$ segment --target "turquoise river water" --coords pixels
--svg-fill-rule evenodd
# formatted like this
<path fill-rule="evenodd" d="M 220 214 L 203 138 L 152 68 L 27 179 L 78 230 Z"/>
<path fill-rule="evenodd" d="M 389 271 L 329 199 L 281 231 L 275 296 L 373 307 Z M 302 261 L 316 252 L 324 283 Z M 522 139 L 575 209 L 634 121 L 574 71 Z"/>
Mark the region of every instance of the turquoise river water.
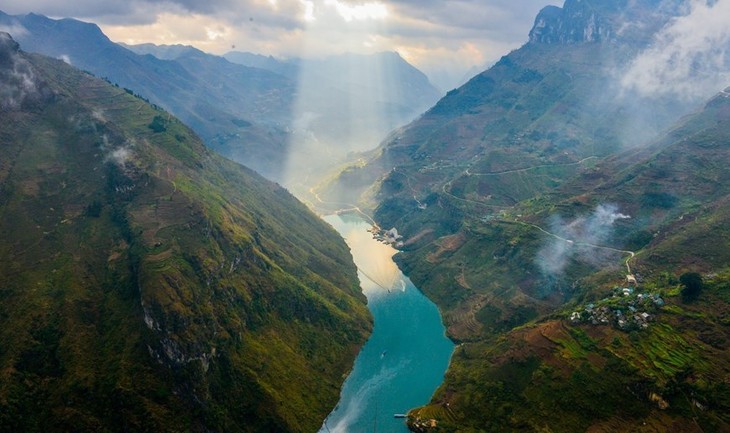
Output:
<path fill-rule="evenodd" d="M 408 432 L 403 419 L 395 418 L 394 414 L 404 414 L 410 409 L 427 403 L 438 386 L 442 383 L 454 346 L 445 336 L 445 330 L 438 309 L 400 271 L 392 260 L 394 249 L 375 240 L 367 230 L 371 226 L 356 214 L 330 215 L 324 218 L 341 234 L 350 247 L 358 269 L 362 289 L 368 300 L 368 306 L 374 318 L 373 333 L 359 354 L 341 392 L 340 402 L 323 423 L 320 433 L 363 433 L 380 432 L 397 433 Z"/>

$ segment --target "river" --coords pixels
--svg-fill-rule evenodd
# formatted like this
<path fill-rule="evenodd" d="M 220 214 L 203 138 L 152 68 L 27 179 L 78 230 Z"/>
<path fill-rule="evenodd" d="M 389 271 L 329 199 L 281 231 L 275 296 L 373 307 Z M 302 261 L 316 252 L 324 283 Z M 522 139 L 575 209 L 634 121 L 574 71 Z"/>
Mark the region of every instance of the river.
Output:
<path fill-rule="evenodd" d="M 353 369 L 344 384 L 339 403 L 326 419 L 319 433 L 360 433 L 383 432 L 394 433 L 409 432 L 403 419 L 394 418 L 394 414 L 402 414 L 413 408 L 427 403 L 442 381 L 454 348 L 453 343 L 446 338 L 443 324 L 437 307 L 420 292 L 400 271 L 391 258 L 396 250 L 375 240 L 367 230 L 371 226 L 356 214 L 330 215 L 324 218 L 341 234 L 351 248 L 363 291 L 374 319 L 373 333 L 357 357 Z"/>

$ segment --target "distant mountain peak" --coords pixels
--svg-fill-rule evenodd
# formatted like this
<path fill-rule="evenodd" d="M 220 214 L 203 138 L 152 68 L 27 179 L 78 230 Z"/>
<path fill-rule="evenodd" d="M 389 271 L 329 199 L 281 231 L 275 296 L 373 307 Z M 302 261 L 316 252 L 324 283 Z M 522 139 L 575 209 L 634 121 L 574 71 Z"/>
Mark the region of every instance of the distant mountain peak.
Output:
<path fill-rule="evenodd" d="M 593 6 L 591 1 L 575 0 L 567 0 L 563 8 L 555 6 L 547 6 L 541 10 L 529 35 L 529 42 L 534 43 L 559 43 L 564 44 L 590 42 L 599 42 L 610 40 L 614 33 L 611 23 L 596 9 L 604 9 Z M 610 0 L 608 3 L 618 3 Z"/>
<path fill-rule="evenodd" d="M 687 2 L 681 0 L 566 0 L 563 7 L 547 6 L 540 11 L 529 34 L 529 43 L 566 44 L 611 42 L 619 39 L 628 40 L 650 35 L 665 23 L 668 19 L 680 13 L 682 5 Z"/>
<path fill-rule="evenodd" d="M 163 60 L 175 60 L 184 56 L 194 56 L 207 55 L 204 52 L 192 46 L 180 44 L 168 45 L 158 45 L 151 43 L 147 43 L 132 45 L 121 43 L 117 43 L 121 46 L 137 54 L 144 55 L 148 54 Z"/>
<path fill-rule="evenodd" d="M 18 52 L 19 48 L 19 44 L 13 39 L 9 33 L 0 31 L 0 66 L 3 66 L 10 58 L 13 54 Z"/>
<path fill-rule="evenodd" d="M 89 38 L 101 38 L 110 41 L 97 24 L 83 21 L 73 18 L 63 18 L 55 20 L 44 15 L 29 13 L 24 16 L 18 15 L 13 18 L 21 18 L 21 22 L 30 23 L 38 29 L 59 29 L 72 30 Z"/>

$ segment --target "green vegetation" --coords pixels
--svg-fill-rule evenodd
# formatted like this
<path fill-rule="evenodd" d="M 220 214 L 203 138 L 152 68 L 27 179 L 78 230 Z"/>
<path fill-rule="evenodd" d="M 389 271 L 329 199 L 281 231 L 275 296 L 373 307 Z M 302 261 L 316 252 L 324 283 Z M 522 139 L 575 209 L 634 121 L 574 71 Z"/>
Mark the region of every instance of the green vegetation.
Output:
<path fill-rule="evenodd" d="M 683 286 L 681 293 L 683 301 L 687 303 L 696 300 L 699 296 L 703 287 L 703 280 L 701 275 L 696 272 L 688 272 L 680 275 L 679 281 Z"/>
<path fill-rule="evenodd" d="M 661 136 L 656 134 L 695 108 L 677 99 L 648 100 L 617 86 L 615 74 L 670 17 L 645 12 L 653 9 L 651 2 L 569 2 L 578 22 L 591 15 L 607 26 L 625 22 L 626 14 L 656 19 L 625 37 L 612 32 L 610 43 L 528 43 L 448 95 L 422 117 L 394 133 L 368 160 L 350 167 L 320 194 L 336 197 L 349 187 L 364 194 L 359 205 L 370 209 L 381 227 L 396 227 L 404 237 L 404 248 L 395 258 L 406 274 L 440 307 L 450 337 L 459 342 L 444 384 L 429 406 L 414 411 L 422 419 L 438 419 L 440 432 L 500 431 L 728 431 L 726 388 L 730 375 L 730 361 L 722 349 L 730 339 L 724 276 L 712 277 L 730 264 L 729 147 L 730 101 L 723 92 Z M 599 206 L 616 205 L 616 218 L 605 233 L 590 222 Z M 678 280 L 689 271 L 706 279 L 704 290 L 696 282 Z M 574 22 L 549 31 L 569 31 Z M 649 103 L 652 110 L 635 109 Z M 565 37 L 581 37 L 581 30 Z"/>
<path fill-rule="evenodd" d="M 545 318 L 533 324 L 510 331 L 497 338 L 462 344 L 456 350 L 446 381 L 430 405 L 412 412 L 412 417 L 439 420 L 439 431 L 550 431 L 581 432 L 591 427 L 615 431 L 638 431 L 646 425 L 662 430 L 669 422 L 689 430 L 696 421 L 704 431 L 724 432 L 730 420 L 726 413 L 727 399 L 725 379 L 730 371 L 727 324 L 722 322 L 730 307 L 723 298 L 727 296 L 727 275 L 715 278 L 690 311 L 677 310 L 679 297 L 671 297 L 648 329 L 629 332 L 603 325 L 573 325 L 564 320 Z"/>
<path fill-rule="evenodd" d="M 10 50 L 5 57 L 31 67 L 40 93 L 29 96 L 18 106 L 2 112 L 0 136 L 0 431 L 49 432 L 147 431 L 314 432 L 339 398 L 339 387 L 372 326 L 347 247 L 333 229 L 319 219 L 281 187 L 209 151 L 190 130 L 174 118 L 129 93 L 71 68 L 63 62 Z"/>
<path fill-rule="evenodd" d="M 148 126 L 154 133 L 159 133 L 163 132 L 167 130 L 166 126 L 167 122 L 162 116 L 158 115 L 156 115 Z"/>

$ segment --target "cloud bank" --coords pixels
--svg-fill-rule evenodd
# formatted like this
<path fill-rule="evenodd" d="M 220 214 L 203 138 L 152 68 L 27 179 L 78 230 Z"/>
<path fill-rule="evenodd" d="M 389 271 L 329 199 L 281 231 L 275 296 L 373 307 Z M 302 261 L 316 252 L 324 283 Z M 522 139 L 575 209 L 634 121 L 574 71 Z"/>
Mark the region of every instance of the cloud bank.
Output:
<path fill-rule="evenodd" d="M 687 100 L 705 99 L 730 85 L 730 0 L 691 0 L 689 13 L 674 20 L 657 35 L 651 47 L 643 52 L 635 58 L 622 78 L 622 84 L 625 89 L 636 91 L 643 96 L 653 96 L 676 95 Z"/>

